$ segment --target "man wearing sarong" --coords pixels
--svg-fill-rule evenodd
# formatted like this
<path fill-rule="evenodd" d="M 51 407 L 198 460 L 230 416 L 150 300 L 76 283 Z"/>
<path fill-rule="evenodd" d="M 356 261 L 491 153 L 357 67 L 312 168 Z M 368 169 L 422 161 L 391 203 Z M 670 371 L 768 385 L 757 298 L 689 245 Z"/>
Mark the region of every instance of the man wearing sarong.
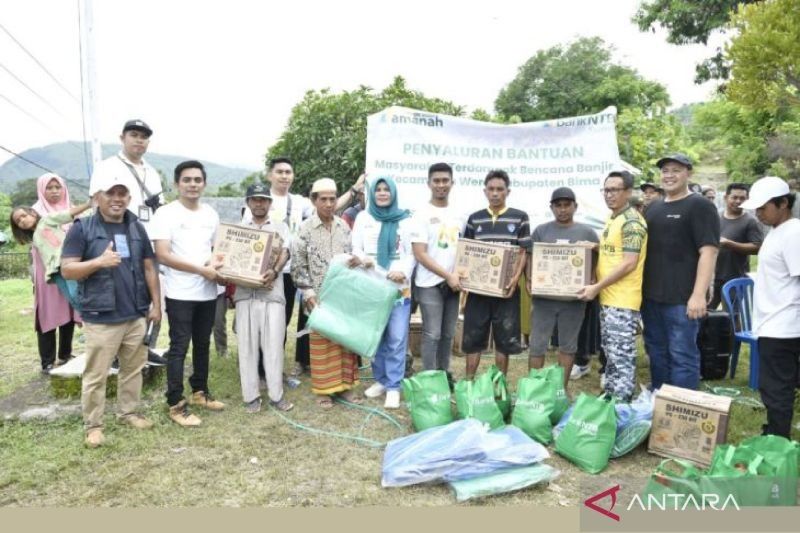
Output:
<path fill-rule="evenodd" d="M 292 259 L 291 272 L 294 283 L 302 291 L 303 301 L 308 313 L 318 304 L 318 294 L 332 258 L 336 255 L 351 253 L 350 230 L 346 222 L 334 214 L 336 203 L 336 184 L 331 178 L 323 178 L 313 182 L 310 198 L 317 211 L 302 224 L 296 237 L 292 243 Z M 361 399 L 354 396 L 353 389 L 358 383 L 358 367 L 356 355 L 312 331 L 310 335 L 310 363 L 312 392 L 318 396 L 318 405 L 324 409 L 332 408 L 334 395 L 348 401 L 361 404 Z"/>

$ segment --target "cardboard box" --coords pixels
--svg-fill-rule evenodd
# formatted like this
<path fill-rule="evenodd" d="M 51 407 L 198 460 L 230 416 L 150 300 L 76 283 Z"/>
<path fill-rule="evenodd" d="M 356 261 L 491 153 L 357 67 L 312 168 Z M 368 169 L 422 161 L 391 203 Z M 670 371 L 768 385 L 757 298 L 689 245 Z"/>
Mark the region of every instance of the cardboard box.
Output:
<path fill-rule="evenodd" d="M 504 288 L 513 275 L 516 260 L 519 253 L 519 247 L 498 243 L 493 243 L 467 239 L 459 239 L 457 250 L 455 271 L 462 276 L 462 287 L 468 292 L 498 297 L 504 296 Z"/>
<path fill-rule="evenodd" d="M 536 242 L 533 246 L 529 272 L 529 277 L 531 281 L 531 294 L 558 300 L 576 300 L 578 290 L 584 286 L 589 284 L 592 276 L 593 267 L 592 262 L 592 248 L 582 244 L 553 244 Z"/>
<path fill-rule="evenodd" d="M 648 448 L 649 452 L 666 457 L 685 459 L 704 467 L 709 466 L 716 446 L 726 441 L 732 398 L 667 385 L 663 385 L 656 395 L 653 421 Z"/>
<path fill-rule="evenodd" d="M 421 357 L 422 322 L 422 318 L 420 314 L 414 314 L 410 316 L 408 349 L 411 354 L 415 357 Z"/>
<path fill-rule="evenodd" d="M 248 287 L 259 288 L 263 287 L 261 280 L 264 274 L 275 264 L 282 245 L 282 240 L 278 233 L 234 224 L 220 223 L 214 246 L 214 254 L 217 259 L 223 261 L 223 266 L 220 270 L 221 274 L 236 284 Z"/>

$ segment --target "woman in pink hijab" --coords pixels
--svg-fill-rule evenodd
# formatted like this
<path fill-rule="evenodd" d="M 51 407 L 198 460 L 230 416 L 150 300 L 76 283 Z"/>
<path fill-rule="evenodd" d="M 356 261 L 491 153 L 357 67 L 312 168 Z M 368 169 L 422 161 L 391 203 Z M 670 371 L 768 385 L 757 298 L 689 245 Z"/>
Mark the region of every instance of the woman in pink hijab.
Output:
<path fill-rule="evenodd" d="M 38 346 L 43 373 L 48 373 L 57 364 L 62 364 L 72 357 L 72 341 L 75 323 L 80 320 L 77 314 L 70 306 L 55 284 L 48 284 L 45 280 L 45 269 L 41 258 L 36 248 L 32 246 L 34 286 L 35 299 L 34 304 L 35 328 L 37 334 Z M 47 173 L 39 177 L 37 181 L 38 201 L 32 206 L 41 216 L 70 209 L 69 192 L 63 179 L 55 174 Z M 56 358 L 56 328 L 58 332 L 58 362 Z M 68 229 L 69 223 L 63 229 Z"/>

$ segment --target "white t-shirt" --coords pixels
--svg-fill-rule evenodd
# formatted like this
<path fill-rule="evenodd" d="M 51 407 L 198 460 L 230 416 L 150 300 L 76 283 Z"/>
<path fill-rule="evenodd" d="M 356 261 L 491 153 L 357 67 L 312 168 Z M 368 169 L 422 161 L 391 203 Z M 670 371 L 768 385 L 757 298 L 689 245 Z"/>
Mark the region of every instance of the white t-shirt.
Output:
<path fill-rule="evenodd" d="M 282 222 L 288 227 L 290 236 L 286 243 L 287 247 L 289 247 L 291 240 L 296 236 L 303 221 L 308 218 L 314 213 L 314 209 L 313 205 L 309 199 L 300 195 L 290 193 L 288 196 L 281 196 L 273 195 L 268 217 L 275 224 Z M 252 214 L 248 208 L 246 208 L 242 218 L 242 224 L 247 225 L 251 223 L 252 219 Z M 291 258 L 287 262 L 282 273 L 290 274 Z M 291 199 L 291 209 L 287 220 L 287 213 L 290 197 Z"/>
<path fill-rule="evenodd" d="M 141 165 L 135 165 L 125 157 L 125 153 L 121 152 L 98 163 L 92 174 L 90 182 L 90 195 L 94 194 L 97 190 L 98 183 L 106 177 L 115 177 L 126 183 L 131 195 L 131 199 L 128 209 L 138 217 L 144 225 L 149 234 L 150 230 L 149 222 L 143 219 L 140 207 L 146 209 L 148 216 L 152 220 L 153 214 L 152 210 L 144 205 L 145 194 L 142 188 L 134 177 L 126 163 L 132 165 L 146 188 L 150 195 L 160 195 L 162 191 L 161 179 L 156 169 L 143 159 Z"/>
<path fill-rule="evenodd" d="M 198 266 L 204 265 L 212 258 L 212 250 L 219 222 L 218 214 L 212 207 L 201 203 L 197 210 L 189 210 L 178 201 L 174 201 L 158 209 L 153 218 L 149 232 L 152 241 L 163 240 L 170 240 L 170 251 L 182 259 Z M 217 286 L 215 282 L 207 280 L 201 275 L 178 270 L 162 265 L 163 271 L 165 296 L 171 299 L 189 301 L 202 301 L 215 300 L 217 296 Z"/>
<path fill-rule="evenodd" d="M 427 254 L 446 271 L 452 272 L 455 265 L 458 238 L 464 233 L 467 216 L 452 206 L 444 207 L 437 207 L 429 203 L 417 211 L 412 219 L 414 223 L 410 239 L 412 243 L 427 243 Z M 417 267 L 415 284 L 420 287 L 434 287 L 445 280 L 426 268 L 420 263 Z"/>
<path fill-rule="evenodd" d="M 768 232 L 758 253 L 758 266 L 755 279 L 753 329 L 757 336 L 775 338 L 800 338 L 800 219 L 790 219 Z"/>
<path fill-rule="evenodd" d="M 361 259 L 370 258 L 377 266 L 377 247 L 380 233 L 381 225 L 368 211 L 364 211 L 356 218 L 352 232 L 352 253 Z M 408 217 L 400 221 L 397 234 L 397 242 L 388 271 L 400 271 L 407 277 L 403 287 L 408 287 L 413 269 L 416 263 L 411 245 L 410 237 L 413 226 L 412 218 Z"/>

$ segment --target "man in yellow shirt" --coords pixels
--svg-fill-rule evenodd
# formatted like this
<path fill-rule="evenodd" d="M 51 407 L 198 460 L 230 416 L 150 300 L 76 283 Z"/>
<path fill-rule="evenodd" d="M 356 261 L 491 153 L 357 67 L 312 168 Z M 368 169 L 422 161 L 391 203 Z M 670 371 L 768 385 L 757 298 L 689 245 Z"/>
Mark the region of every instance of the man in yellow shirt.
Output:
<path fill-rule="evenodd" d="M 606 204 L 612 211 L 601 237 L 598 262 L 596 271 L 598 282 L 581 288 L 579 296 L 588 302 L 600 293 L 602 344 L 607 358 L 605 391 L 622 401 L 629 402 L 635 389 L 636 349 L 635 336 L 640 317 L 644 266 L 646 254 L 647 234 L 646 222 L 636 209 L 629 204 L 633 188 L 633 177 L 628 171 L 613 171 L 605 178 L 603 193 Z"/>

